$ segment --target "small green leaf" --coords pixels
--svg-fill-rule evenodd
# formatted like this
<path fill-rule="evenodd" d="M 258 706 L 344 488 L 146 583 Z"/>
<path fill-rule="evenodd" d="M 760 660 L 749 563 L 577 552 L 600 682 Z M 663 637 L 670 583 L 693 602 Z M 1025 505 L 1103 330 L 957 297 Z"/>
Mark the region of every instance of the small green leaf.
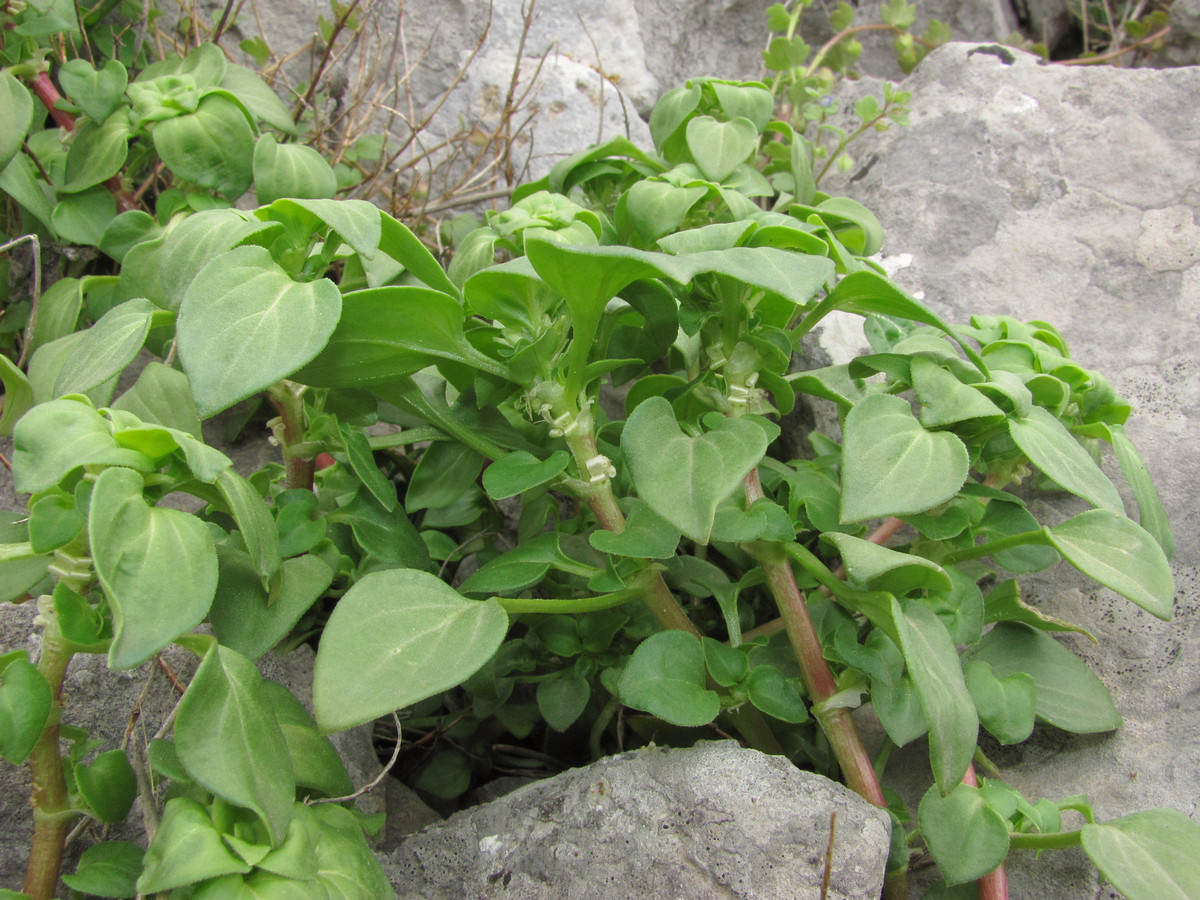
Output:
<path fill-rule="evenodd" d="M 1009 418 L 1009 435 L 1029 460 L 1064 489 L 1081 497 L 1096 507 L 1117 514 L 1124 514 L 1124 508 L 1120 496 L 1111 482 L 1086 451 L 1054 415 L 1041 407 L 1033 406 L 1025 417 Z"/>
<path fill-rule="evenodd" d="M 81 856 L 75 872 L 63 875 L 62 880 L 70 889 L 94 896 L 108 898 L 131 898 L 137 894 L 136 882 L 143 868 L 144 849 L 128 841 L 104 841 L 88 848 Z"/>
<path fill-rule="evenodd" d="M 991 872 L 1003 862 L 1009 851 L 1009 835 L 1006 822 L 984 799 L 977 788 L 961 783 L 945 796 L 932 786 L 920 802 L 918 816 L 921 832 L 947 883 L 956 884 L 977 879 Z"/>
<path fill-rule="evenodd" d="M 707 193 L 707 189 L 699 186 L 681 187 L 662 181 L 640 180 L 631 186 L 621 198 L 621 208 L 628 221 L 642 238 L 648 242 L 676 232 L 690 211 Z"/>
<path fill-rule="evenodd" d="M 29 507 L 29 534 L 31 547 L 36 554 L 48 553 L 70 542 L 82 529 L 86 520 L 84 514 L 76 508 L 73 498 L 68 496 L 51 494 L 40 498 Z"/>
<path fill-rule="evenodd" d="M 983 726 L 1003 744 L 1015 744 L 1026 740 L 1033 731 L 1035 717 L 1036 695 L 1035 682 L 1028 673 L 1018 672 L 1001 679 L 997 679 L 990 666 L 982 660 L 974 659 L 966 668 L 966 681 Z"/>
<path fill-rule="evenodd" d="M 720 710 L 718 694 L 706 688 L 704 655 L 700 642 L 695 636 L 681 631 L 663 631 L 648 637 L 637 647 L 626 665 L 618 686 L 618 694 L 622 702 L 631 707 L 648 712 L 673 725 L 691 727 L 706 725 L 715 719 Z"/>
<path fill-rule="evenodd" d="M 124 751 L 115 749 L 100 754 L 91 764 L 74 766 L 75 781 L 80 794 L 99 820 L 110 824 L 122 821 L 128 814 L 137 795 L 137 784 L 133 769 Z"/>
<path fill-rule="evenodd" d="M 1135 603 L 1161 619 L 1168 620 L 1172 617 L 1175 589 L 1174 577 L 1162 549 L 1151 535 L 1131 520 L 1106 510 L 1097 509 L 1088 511 L 1045 531 L 1054 547 L 1077 569 Z"/>
<path fill-rule="evenodd" d="M 674 555 L 680 541 L 680 533 L 672 524 L 655 513 L 644 501 L 634 498 L 630 502 L 625 530 L 619 533 L 602 530 L 593 531 L 589 536 L 590 545 L 599 551 L 616 555 L 644 559 L 667 559 Z"/>
<path fill-rule="evenodd" d="M 565 470 L 570 461 L 570 455 L 564 450 L 556 451 L 543 461 L 525 450 L 511 451 L 492 463 L 483 473 L 483 485 L 491 499 L 500 500 L 515 496 L 551 481 Z"/>
<path fill-rule="evenodd" d="M 949 591 L 952 587 L 950 577 L 939 565 L 922 557 L 893 550 L 864 539 L 841 533 L 821 534 L 821 540 L 833 545 L 841 557 L 851 579 L 872 590 L 885 590 L 899 596 L 918 589 Z"/>
<path fill-rule="evenodd" d="M 801 697 L 785 679 L 778 669 L 770 665 L 759 665 L 752 669 L 746 682 L 745 688 L 749 699 L 754 706 L 765 714 L 789 723 L 795 724 L 807 721 L 809 717 L 807 709 Z"/>
<path fill-rule="evenodd" d="M 721 182 L 754 152 L 759 131 L 749 119 L 739 117 L 723 123 L 710 116 L 700 116 L 689 120 L 686 129 L 686 139 L 689 152 L 705 176 L 713 182 Z"/>
<path fill-rule="evenodd" d="M 551 729 L 560 732 L 564 732 L 579 719 L 586 707 L 591 694 L 589 682 L 570 671 L 565 673 L 539 682 L 536 693 L 536 698 L 539 711 Z"/>
<path fill-rule="evenodd" d="M 701 638 L 706 667 L 714 682 L 723 687 L 731 687 L 743 681 L 750 673 L 748 657 L 745 653 L 707 636 Z"/>
<path fill-rule="evenodd" d="M 1139 507 L 1139 521 L 1142 527 L 1154 537 L 1169 560 L 1173 556 L 1175 542 L 1167 516 L 1144 464 L 1134 445 L 1125 434 L 1122 425 L 1110 425 L 1109 429 L 1114 450 L 1123 474 L 1133 491 Z"/>
<path fill-rule="evenodd" d="M 295 782 L 284 737 L 271 709 L 270 697 L 254 664 L 230 648 L 217 644 L 207 653 L 180 704 L 175 727 L 176 749 L 180 760 L 197 782 L 232 804 L 254 811 L 268 828 L 273 846 L 278 846 L 286 833 L 295 797 Z"/>
<path fill-rule="evenodd" d="M 841 519 L 844 524 L 884 516 L 919 513 L 939 505 L 952 498 L 963 485 L 969 470 L 968 452 L 960 439 L 949 432 L 927 432 L 913 416 L 906 399 L 886 394 L 874 394 L 855 405 L 845 419 L 842 480 Z"/>
<path fill-rule="evenodd" d="M 343 424 L 339 428 L 351 467 L 356 475 L 384 509 L 390 512 L 397 507 L 397 499 L 395 487 L 377 466 L 366 434 L 359 429 Z"/>
<path fill-rule="evenodd" d="M 681 430 L 670 402 L 659 396 L 642 402 L 630 416 L 622 433 L 621 442 L 634 483 L 641 497 L 657 514 L 693 540 L 706 543 L 709 539 L 718 504 L 733 492 L 765 453 L 768 439 L 764 430 L 746 418 L 723 419 L 717 428 L 696 437 L 689 437 Z"/>
<path fill-rule="evenodd" d="M 300 701 L 284 686 L 274 681 L 264 680 L 261 686 L 284 736 L 297 787 L 312 789 L 331 797 L 353 794 L 354 786 L 337 752 L 328 738 L 320 734 L 316 723 Z M 278 865 L 271 869 L 268 861 L 258 864 L 282 875 Z M 296 821 L 294 817 L 289 829 L 289 840 Z M 286 844 L 273 852 L 285 850 Z"/>
<path fill-rule="evenodd" d="M 289 109 L 259 75 L 247 67 L 227 62 L 219 84 L 220 88 L 236 97 L 254 117 L 289 135 L 295 131 L 295 126 Z"/>
<path fill-rule="evenodd" d="M 578 566 L 560 550 L 558 532 L 548 532 L 520 543 L 514 548 L 487 562 L 464 581 L 460 587 L 463 592 L 495 594 L 510 592 L 530 587 L 540 581 L 552 567 Z"/>
<path fill-rule="evenodd" d="M 116 203 L 111 192 L 105 186 L 98 185 L 63 196 L 54 207 L 50 223 L 61 239 L 75 243 L 98 247 L 110 224 L 117 215 Z"/>
<path fill-rule="evenodd" d="M 192 799 L 177 797 L 167 800 L 159 828 L 145 853 L 143 870 L 137 881 L 137 891 L 141 894 L 153 894 L 230 873 L 247 873 L 252 868 L 228 850 L 204 806 Z"/>
<path fill-rule="evenodd" d="M 111 404 L 112 408 L 129 412 L 144 422 L 160 425 L 186 433 L 197 439 L 202 439 L 201 427 L 188 379 L 184 373 L 156 361 L 152 361 L 146 365 L 133 387 L 126 391 Z"/>
<path fill-rule="evenodd" d="M 405 225 L 381 210 L 381 230 L 378 246 L 380 251 L 400 263 L 414 276 L 430 288 L 457 297 L 458 289 L 435 258 L 417 236 Z"/>
<path fill-rule="evenodd" d="M 1196 862 L 1197 848 L 1200 844 L 1200 825 L 1183 813 L 1172 809 L 1158 809 L 1122 817 L 1102 823 L 1084 824 L 1081 837 L 1084 849 L 1105 878 L 1128 900 L 1188 900 L 1200 895 L 1200 869 Z"/>
<path fill-rule="evenodd" d="M 1004 415 L 1003 411 L 976 389 L 963 383 L 950 372 L 933 360 L 924 356 L 913 356 L 911 363 L 912 384 L 920 404 L 919 416 L 922 426 L 931 429 L 969 420 L 992 419 L 998 422 Z"/>
<path fill-rule="evenodd" d="M 1033 678 L 1036 690 L 1036 711 L 1039 718 L 1059 728 L 1076 733 L 1093 733 L 1113 730 L 1121 726 L 1121 718 L 1103 684 L 1081 659 L 1051 637 L 1027 625 L 1014 622 L 1000 622 L 984 636 L 980 644 L 969 653 L 969 661 L 982 661 L 989 664 L 995 677 L 1001 680 L 1025 671 Z"/>
<path fill-rule="evenodd" d="M 1049 615 L 1039 608 L 1029 605 L 1022 599 L 1018 582 L 1014 578 L 997 584 L 988 594 L 985 599 L 984 625 L 1004 621 L 1020 622 L 1042 631 L 1068 631 L 1081 634 L 1095 642 L 1095 636 L 1085 628 Z"/>
<path fill-rule="evenodd" d="M 11 435 L 17 422 L 33 405 L 33 393 L 32 388 L 25 374 L 6 356 L 0 354 L 0 380 L 4 386 L 3 408 L 0 414 L 0 438 Z"/>
<path fill-rule="evenodd" d="M 209 610 L 217 585 L 217 560 L 211 534 L 199 518 L 177 510 L 149 506 L 143 498 L 144 481 L 140 475 L 126 468 L 110 468 L 101 473 L 95 484 L 90 505 L 89 528 L 95 568 L 112 609 L 114 636 L 109 652 L 109 667 L 119 669 L 137 666 L 168 643 L 200 622 Z"/>
<path fill-rule="evenodd" d="M 29 756 L 41 735 L 50 714 L 53 699 L 50 685 L 34 665 L 25 658 L 10 659 L 4 665 L 5 659 L 0 656 L 0 729 L 0 756 L 13 764 L 20 764 Z"/>
<path fill-rule="evenodd" d="M 312 199 L 333 198 L 337 191 L 337 179 L 331 166 L 315 149 L 302 144 L 278 144 L 272 134 L 266 133 L 258 138 L 253 152 L 252 167 L 255 187 L 259 202 L 265 205 L 281 198 L 299 198 Z"/>
<path fill-rule="evenodd" d="M 434 576 L 415 570 L 390 570 L 370 573 L 359 580 L 338 602 L 323 632 L 314 674 L 314 702 L 317 720 L 324 732 L 352 727 L 455 686 L 465 680 L 493 655 L 507 631 L 507 615 L 496 601 L 469 601 Z"/>
<path fill-rule="evenodd" d="M 181 303 L 177 328 L 180 356 L 191 383 L 200 417 L 207 418 L 286 377 L 313 359 L 332 335 L 341 311 L 341 294 L 332 282 L 324 278 L 308 283 L 295 282 L 262 247 L 242 245 L 216 257 L 195 277 Z"/>

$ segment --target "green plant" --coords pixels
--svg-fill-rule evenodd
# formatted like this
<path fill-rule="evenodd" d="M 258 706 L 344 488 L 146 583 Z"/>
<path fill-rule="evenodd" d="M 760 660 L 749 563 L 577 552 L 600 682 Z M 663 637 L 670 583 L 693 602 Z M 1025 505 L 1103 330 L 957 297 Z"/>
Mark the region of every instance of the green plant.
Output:
<path fill-rule="evenodd" d="M 619 138 L 565 160 L 463 239 L 447 271 L 397 219 L 361 200 L 279 198 L 252 211 L 206 208 L 131 237 L 114 295 L 83 332 L 58 324 L 20 366 L 0 356 L 15 485 L 29 508 L 6 518 L 0 538 L 0 600 L 36 602 L 44 650 L 35 664 L 21 651 L 0 658 L 0 754 L 33 772 L 35 834 L 25 892 L 36 900 L 53 896 L 65 830 L 76 818 L 123 819 L 137 789 L 122 753 L 97 755 L 81 733 L 63 758 L 57 694 L 74 653 L 103 653 L 114 670 L 137 666 L 174 641 L 202 657 L 168 740 L 147 747 L 151 767 L 173 784 L 165 797 L 143 791 L 143 807 L 164 811 L 148 848 L 99 843 L 67 883 L 88 892 L 102 871 L 120 871 L 115 896 L 173 890 L 204 898 L 244 890 L 317 897 L 336 879 L 346 896 L 383 897 L 388 889 L 345 799 L 352 786 L 322 735 L 399 711 L 429 754 L 412 779 L 429 793 L 455 798 L 481 774 L 575 751 L 598 756 L 631 739 L 690 741 L 717 728 L 846 782 L 896 821 L 888 895 L 901 896 L 911 854 L 929 852 L 951 885 L 979 879 L 985 896 L 1000 896 L 995 872 L 1011 848 L 1083 845 L 1107 878 L 1133 900 L 1195 885 L 1195 822 L 1162 809 L 1098 824 L 1083 797 L 1031 801 L 976 771 L 980 725 L 1003 744 L 1025 740 L 1039 719 L 1076 733 L 1112 730 L 1120 723 L 1103 684 L 1047 632 L 1082 629 L 1023 603 L 1016 577 L 1064 561 L 1162 618 L 1172 614 L 1171 534 L 1145 470 L 1121 428 L 1131 409 L 1098 374 L 1076 363 L 1054 327 L 994 315 L 955 327 L 889 282 L 870 258 L 881 246 L 880 223 L 861 204 L 817 190 L 814 142 L 776 114 L 776 94 L 764 83 L 699 79 L 665 95 L 652 114 L 653 154 Z M 202 438 L 200 422 L 265 392 L 283 461 L 243 478 Z M 287 691 L 261 679 L 253 662 L 275 644 L 317 641 L 313 723 Z M 834 309 L 861 315 L 874 352 L 843 366 L 808 367 L 803 338 Z M 889 749 L 929 735 L 931 786 L 913 818 L 882 785 Z M 787 449 L 778 419 L 817 400 L 836 406 L 842 440 L 809 430 L 805 458 Z M 1064 521 L 1038 522 L 1014 486 L 1070 491 L 1091 508 Z M 869 701 L 890 738 L 879 759 L 869 759 L 849 714 Z M 1138 525 L 1092 455 L 1109 443 L 1138 503 Z M 157 356 L 118 397 L 115 383 L 144 349 Z M 180 492 L 200 501 L 194 514 L 159 505 Z M 1063 811 L 1082 811 L 1088 824 L 1064 829 Z"/>

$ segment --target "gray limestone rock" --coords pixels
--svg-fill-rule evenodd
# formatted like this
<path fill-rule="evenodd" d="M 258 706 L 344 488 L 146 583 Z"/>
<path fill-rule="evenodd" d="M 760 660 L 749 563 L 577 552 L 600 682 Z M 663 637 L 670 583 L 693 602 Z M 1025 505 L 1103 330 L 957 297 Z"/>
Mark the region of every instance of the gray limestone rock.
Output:
<path fill-rule="evenodd" d="M 1193 111 L 1200 90 L 1200 69 L 1132 70 L 1043 66 L 1030 55 L 1015 52 L 1011 66 L 988 49 L 954 43 L 933 53 L 903 85 L 913 92 L 911 126 L 865 138 L 859 156 L 879 155 L 869 173 L 842 188 L 877 213 L 885 229 L 884 257 L 896 268 L 895 280 L 953 322 L 977 314 L 1048 320 L 1060 329 L 1080 365 L 1101 371 L 1135 407 L 1126 426 L 1158 487 L 1178 543 L 1173 565 L 1178 587 L 1174 620 L 1162 622 L 1062 565 L 1024 581 L 1027 597 L 1056 615 L 1089 627 L 1099 643 L 1074 636 L 1062 639 L 1088 662 L 1112 692 L 1126 725 L 1113 735 L 1073 736 L 1042 725 L 1026 745 L 988 748 L 1004 779 L 1035 798 L 1089 793 L 1102 820 L 1157 806 L 1173 807 L 1200 819 L 1200 594 L 1200 513 L 1192 499 L 1200 477 L 1200 261 L 1200 123 Z M 1053 862 L 1018 853 L 1010 865 L 1014 896 L 1050 896 L 1067 900 L 1100 897 L 1097 875 L 1080 853 Z M 912 803 L 925 788 L 924 748 L 904 749 L 890 764 Z M 1079 510 L 1063 495 L 1043 495 L 1035 510 L 1042 520 L 1060 521 Z M 1109 459 L 1105 468 L 1121 483 L 1120 473 Z"/>
<path fill-rule="evenodd" d="M 721 898 L 816 900 L 820 892 L 832 819 L 836 812 L 829 898 L 877 898 L 888 853 L 890 827 L 887 815 L 831 781 L 796 769 L 784 760 L 741 748 L 733 741 L 721 741 L 684 749 L 650 748 L 613 757 L 522 788 L 494 802 L 459 813 L 411 837 L 383 862 L 401 898 L 427 900 L 504 897 L 513 900 L 627 900 L 632 897 L 714 900 Z"/>

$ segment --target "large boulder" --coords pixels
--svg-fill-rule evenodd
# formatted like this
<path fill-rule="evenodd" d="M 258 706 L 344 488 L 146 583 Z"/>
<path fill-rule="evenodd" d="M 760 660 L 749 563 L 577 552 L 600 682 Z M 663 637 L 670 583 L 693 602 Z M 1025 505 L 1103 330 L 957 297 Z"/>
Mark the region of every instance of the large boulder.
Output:
<path fill-rule="evenodd" d="M 988 747 L 1004 779 L 1035 798 L 1088 793 L 1102 820 L 1161 805 L 1200 818 L 1200 581 L 1200 512 L 1193 499 L 1200 476 L 1200 355 L 1200 122 L 1193 109 L 1200 92 L 1200 69 L 1130 70 L 1046 66 L 1030 55 L 1004 48 L 950 44 L 930 55 L 903 85 L 913 92 L 911 126 L 864 138 L 855 155 L 874 164 L 829 189 L 846 191 L 877 213 L 885 229 L 884 255 L 898 283 L 956 322 L 978 314 L 1047 320 L 1060 329 L 1080 365 L 1101 371 L 1135 407 L 1127 427 L 1161 493 L 1178 545 L 1173 563 L 1178 589 L 1174 620 L 1162 622 L 1062 565 L 1026 583 L 1028 596 L 1052 614 L 1086 626 L 1099 640 L 1094 644 L 1078 636 L 1061 638 L 1088 662 L 1112 692 L 1126 724 L 1111 735 L 1075 736 L 1040 726 L 1030 742 L 1013 748 Z M 1013 895 L 1079 900 L 1100 896 L 1095 871 L 1077 850 L 1057 859 L 1018 853 L 1012 862 Z M 894 755 L 885 780 L 899 779 L 912 803 L 928 782 L 924 747 Z M 1039 515 L 1057 522 L 1076 510 L 1068 500 L 1053 496 L 1039 503 Z M 1120 484 L 1120 473 L 1110 458 L 1105 467 Z"/>
<path fill-rule="evenodd" d="M 621 755 L 526 786 L 494 802 L 459 813 L 411 837 L 384 861 L 401 900 L 458 900 L 465 897 L 516 900 L 626 900 L 630 897 L 762 900 L 826 896 L 840 900 L 875 900 L 881 889 L 890 838 L 889 817 L 837 783 L 793 768 L 788 762 L 722 741 L 680 750 L 652 747 Z M 830 846 L 828 894 L 820 893 Z"/>

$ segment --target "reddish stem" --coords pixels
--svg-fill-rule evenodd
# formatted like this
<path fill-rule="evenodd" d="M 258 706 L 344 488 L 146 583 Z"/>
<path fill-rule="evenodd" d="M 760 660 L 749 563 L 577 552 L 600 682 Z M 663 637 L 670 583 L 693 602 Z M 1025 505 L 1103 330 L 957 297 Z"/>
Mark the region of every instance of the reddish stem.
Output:
<path fill-rule="evenodd" d="M 996 869 L 977 880 L 978 892 L 980 900 L 1008 900 L 1009 897 L 1005 867 L 1002 863 Z M 962 779 L 964 784 L 974 787 L 979 787 L 973 764 L 970 764 Z"/>
<path fill-rule="evenodd" d="M 59 127 L 69 132 L 74 131 L 76 117 L 71 113 L 59 108 L 57 104 L 62 96 L 46 71 L 41 71 L 34 76 L 31 86 L 33 92 L 49 111 L 51 116 Z M 115 200 L 118 212 L 125 212 L 138 208 L 137 203 L 121 183 L 119 175 L 115 175 L 104 182 L 104 186 L 109 190 Z"/>

